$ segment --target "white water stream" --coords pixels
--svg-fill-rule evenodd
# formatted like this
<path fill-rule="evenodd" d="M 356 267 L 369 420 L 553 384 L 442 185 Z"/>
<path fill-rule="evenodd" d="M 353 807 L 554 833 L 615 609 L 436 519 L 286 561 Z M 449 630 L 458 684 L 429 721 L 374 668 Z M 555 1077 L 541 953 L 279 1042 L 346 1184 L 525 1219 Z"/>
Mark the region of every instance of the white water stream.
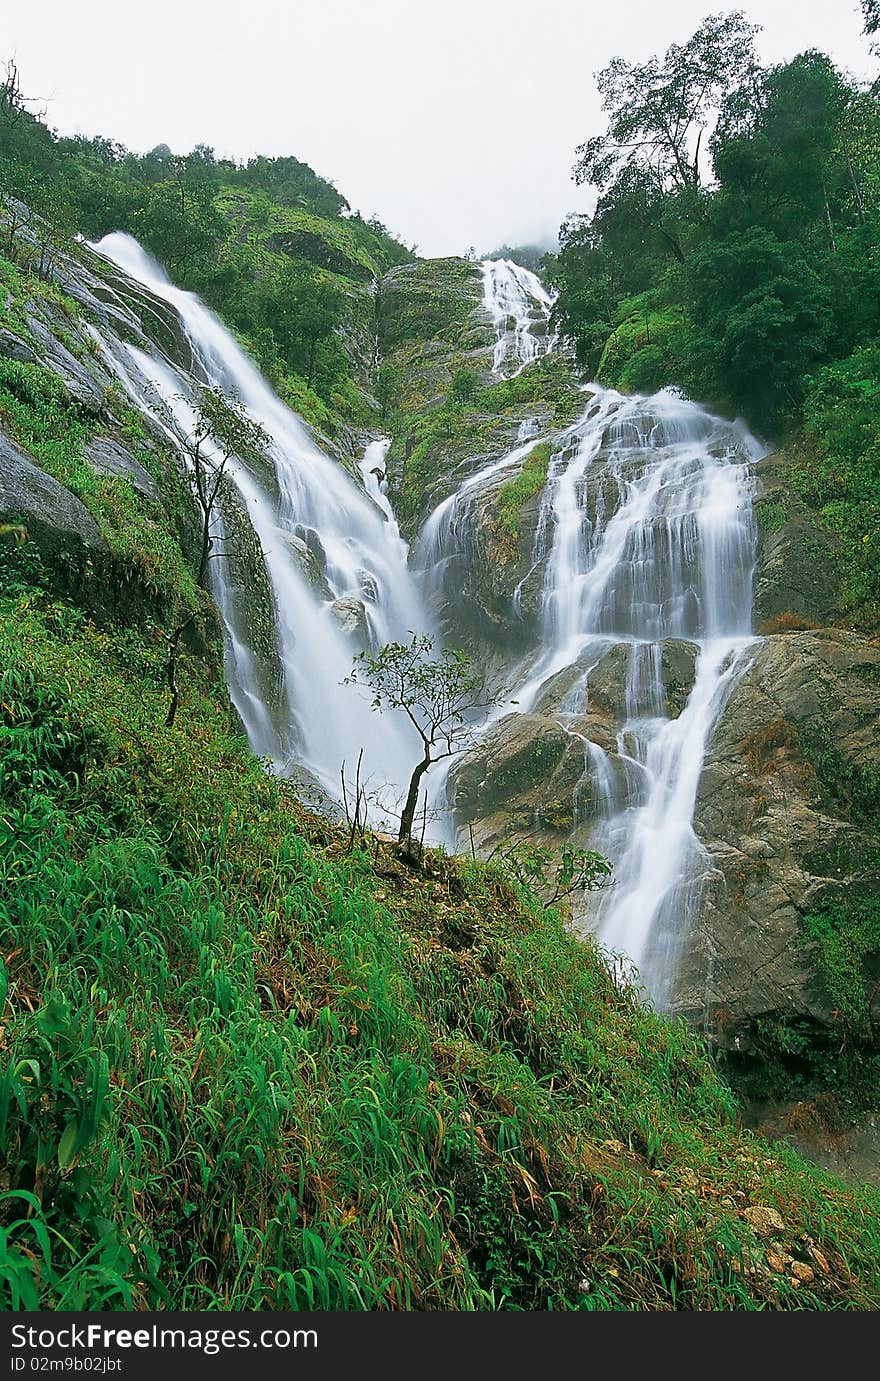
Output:
<path fill-rule="evenodd" d="M 595 743 L 586 745 L 584 789 L 593 793 L 580 815 L 591 822 L 584 836 L 613 861 L 615 882 L 586 921 L 610 947 L 623 951 L 638 966 L 654 1000 L 662 1003 L 685 928 L 693 916 L 710 864 L 692 826 L 697 790 L 709 739 L 732 686 L 745 667 L 755 642 L 751 620 L 755 542 L 750 465 L 762 450 L 744 428 L 714 417 L 670 390 L 644 399 L 598 389 L 567 447 L 556 458 L 544 502 L 550 540 L 542 602 L 542 654 L 516 695 L 521 710 L 530 708 L 550 676 L 567 666 L 584 669 L 566 692 L 561 721 L 590 711 L 590 674 L 615 645 L 623 646 L 626 667 L 622 715 L 616 730 L 617 773 L 610 755 Z M 695 657 L 693 683 L 680 714 L 670 713 L 668 698 L 675 688 L 664 682 L 664 649 L 670 645 L 687 659 Z"/>
<path fill-rule="evenodd" d="M 490 259 L 483 262 L 484 307 L 490 314 L 497 336 L 493 359 L 493 370 L 512 377 L 521 372 L 525 366 L 552 348 L 553 341 L 549 331 L 549 313 L 553 301 L 538 276 L 510 260 Z"/>
<path fill-rule="evenodd" d="M 711 864 L 692 827 L 697 791 L 708 744 L 729 692 L 748 664 L 755 641 L 751 621 L 755 537 L 750 466 L 763 450 L 743 426 L 718 419 L 670 389 L 646 399 L 591 386 L 588 403 L 579 422 L 554 438 L 554 452 L 535 538 L 534 561 L 544 572 L 537 648 L 524 665 L 514 669 L 510 692 L 486 720 L 483 732 L 511 713 L 530 713 L 558 674 L 573 668 L 561 699 L 539 707 L 584 742 L 584 774 L 573 799 L 576 841 L 605 853 L 614 863 L 614 886 L 583 905 L 577 922 L 634 962 L 654 1000 L 662 1006 L 686 931 L 695 915 Z M 506 477 L 516 475 L 537 439 L 527 418 L 513 450 L 469 476 L 428 518 L 414 551 L 433 605 L 453 600 L 460 579 L 457 562 L 474 559 L 468 533 L 481 500 Z M 615 647 L 623 647 L 622 710 L 615 728 L 614 754 L 579 733 L 577 725 L 592 711 L 590 677 Z M 494 367 L 501 372 L 511 352 L 524 363 L 533 356 L 521 330 L 507 327 L 520 283 L 498 265 L 486 264 L 483 281 L 499 336 Z M 673 643 L 695 669 L 685 704 L 676 717 L 668 698 L 677 688 L 664 683 L 664 652 Z M 526 321 L 523 293 L 516 321 Z"/>
<path fill-rule="evenodd" d="M 379 647 L 429 623 L 407 565 L 407 548 L 379 500 L 368 498 L 343 468 L 320 450 L 299 418 L 279 399 L 219 320 L 192 294 L 178 289 L 132 237 L 114 232 L 99 243 L 97 250 L 177 311 L 192 352 L 195 375 L 236 398 L 270 436 L 270 469 L 274 470 L 277 492 L 239 463 L 229 470 L 260 544 L 274 600 L 287 714 L 270 714 L 258 688 L 248 681 L 254 659 L 242 632 L 248 623 L 225 579 L 225 560 L 211 561 L 211 571 L 226 624 L 227 666 L 233 699 L 255 749 L 285 772 L 296 757 L 332 795 L 338 795 L 341 764 L 351 769 L 363 747 L 366 774 L 378 790 L 384 782 L 395 801 L 417 751 L 412 730 L 401 715 L 385 714 L 380 726 L 361 689 L 344 685 L 356 649 L 342 631 L 332 606 L 335 600 L 353 600 L 362 605 L 372 641 Z M 135 400 L 144 407 L 143 379 L 153 386 L 181 430 L 190 432 L 194 418 L 191 380 L 164 361 L 128 346 L 129 361 L 117 362 Z M 309 580 L 291 540 L 294 536 L 307 545 L 320 567 L 321 589 Z M 131 381 L 132 368 L 142 381 Z"/>

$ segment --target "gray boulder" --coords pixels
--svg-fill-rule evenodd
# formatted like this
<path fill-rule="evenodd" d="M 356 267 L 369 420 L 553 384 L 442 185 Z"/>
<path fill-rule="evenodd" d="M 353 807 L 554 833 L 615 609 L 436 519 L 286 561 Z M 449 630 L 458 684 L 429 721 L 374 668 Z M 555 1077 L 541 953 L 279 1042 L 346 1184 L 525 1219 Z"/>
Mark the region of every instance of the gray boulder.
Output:
<path fill-rule="evenodd" d="M 33 541 L 48 562 L 73 562 L 80 566 L 106 553 L 106 545 L 96 522 L 82 503 L 68 489 L 38 467 L 19 450 L 9 438 L 0 433 L 0 523 L 23 523 L 29 541 Z"/>
<path fill-rule="evenodd" d="M 331 602 L 330 609 L 342 632 L 345 636 L 359 643 L 364 644 L 368 641 L 369 631 L 365 606 L 363 602 L 353 597 L 342 597 Z"/>
<path fill-rule="evenodd" d="M 0 328 L 0 355 L 6 358 L 20 363 L 35 364 L 39 362 L 36 354 L 27 342 L 11 331 L 5 328 Z"/>
<path fill-rule="evenodd" d="M 162 498 L 159 486 L 143 465 L 120 444 L 105 436 L 91 439 L 87 444 L 84 453 L 87 460 L 98 473 L 109 476 L 128 480 L 139 494 L 157 504 L 161 504 Z"/>

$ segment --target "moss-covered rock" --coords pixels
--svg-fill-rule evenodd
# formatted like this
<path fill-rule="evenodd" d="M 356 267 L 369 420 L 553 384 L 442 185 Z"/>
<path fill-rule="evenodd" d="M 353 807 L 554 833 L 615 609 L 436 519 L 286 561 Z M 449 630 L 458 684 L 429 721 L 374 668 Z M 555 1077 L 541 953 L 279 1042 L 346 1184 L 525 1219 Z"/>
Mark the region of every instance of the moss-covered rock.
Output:
<path fill-rule="evenodd" d="M 759 534 L 759 552 L 755 578 L 755 619 L 760 631 L 776 632 L 837 622 L 843 618 L 842 604 L 845 564 L 841 541 L 831 532 L 823 528 L 800 498 L 792 481 L 792 473 L 796 463 L 793 456 L 784 452 L 770 455 L 756 465 L 757 492 L 755 510 Z"/>

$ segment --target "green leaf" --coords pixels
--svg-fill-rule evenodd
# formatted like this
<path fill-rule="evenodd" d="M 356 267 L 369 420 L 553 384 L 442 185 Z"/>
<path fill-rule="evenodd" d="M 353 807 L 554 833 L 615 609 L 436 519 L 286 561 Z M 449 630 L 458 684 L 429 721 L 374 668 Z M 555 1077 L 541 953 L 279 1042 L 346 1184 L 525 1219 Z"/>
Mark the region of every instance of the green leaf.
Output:
<path fill-rule="evenodd" d="M 58 1163 L 63 1173 L 72 1166 L 78 1153 L 79 1125 L 75 1119 L 69 1120 L 61 1137 L 58 1148 Z"/>

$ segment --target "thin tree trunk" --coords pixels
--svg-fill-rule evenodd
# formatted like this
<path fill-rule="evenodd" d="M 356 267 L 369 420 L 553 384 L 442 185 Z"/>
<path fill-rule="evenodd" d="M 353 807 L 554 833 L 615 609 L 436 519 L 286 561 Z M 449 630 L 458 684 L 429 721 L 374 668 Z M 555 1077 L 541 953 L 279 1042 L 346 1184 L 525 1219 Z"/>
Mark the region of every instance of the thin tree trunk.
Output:
<path fill-rule="evenodd" d="M 861 192 L 848 149 L 844 145 L 844 154 L 852 187 L 855 195 L 857 209 L 860 221 L 864 224 L 866 217 L 865 208 Z"/>
<path fill-rule="evenodd" d="M 699 163 L 700 149 L 703 130 L 701 128 L 698 133 L 693 164 L 693 187 L 698 190 L 700 184 Z"/>
<path fill-rule="evenodd" d="M 173 727 L 175 720 L 180 698 L 180 693 L 176 678 L 178 653 L 181 638 L 188 627 L 192 624 L 194 616 L 191 615 L 185 622 L 179 625 L 172 635 L 169 645 L 169 656 L 166 671 L 167 681 L 171 697 L 165 723 L 166 727 Z"/>
<path fill-rule="evenodd" d="M 837 253 L 837 247 L 829 205 L 824 177 L 821 180 L 823 195 L 824 209 L 832 254 L 836 257 Z"/>
<path fill-rule="evenodd" d="M 430 746 L 426 746 L 424 759 L 416 766 L 410 780 L 407 796 L 402 813 L 398 838 L 398 846 L 404 853 L 410 853 L 412 845 L 412 831 L 418 800 L 419 788 L 422 777 L 431 764 Z"/>

